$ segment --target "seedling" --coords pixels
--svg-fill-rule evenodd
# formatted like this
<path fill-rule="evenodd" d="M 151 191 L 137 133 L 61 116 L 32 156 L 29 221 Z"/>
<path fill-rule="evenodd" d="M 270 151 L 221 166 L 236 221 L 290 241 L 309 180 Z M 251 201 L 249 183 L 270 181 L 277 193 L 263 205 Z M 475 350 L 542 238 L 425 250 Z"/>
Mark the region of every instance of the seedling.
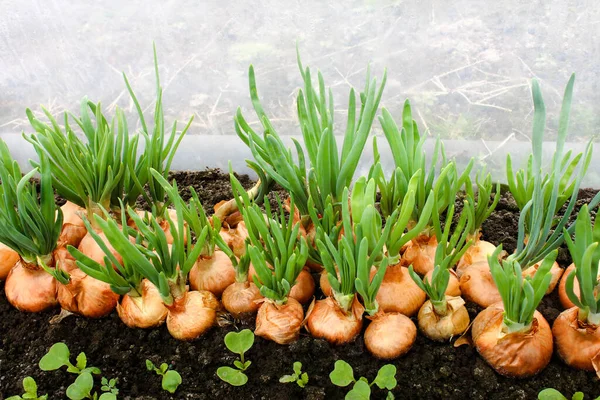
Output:
<path fill-rule="evenodd" d="M 306 372 L 302 373 L 302 362 L 294 362 L 293 367 L 293 375 L 285 375 L 280 378 L 280 383 L 288 383 L 295 382 L 302 388 L 304 388 L 308 382 L 309 378 Z"/>
<path fill-rule="evenodd" d="M 396 374 L 396 366 L 387 364 L 380 368 L 375 379 L 370 383 L 365 377 L 361 377 L 357 380 L 355 379 L 352 367 L 346 362 L 342 360 L 337 360 L 334 369 L 330 374 L 330 379 L 333 384 L 337 386 L 344 387 L 354 383 L 352 390 L 345 395 L 345 400 L 357 400 L 370 399 L 371 392 L 371 388 L 374 384 L 381 389 L 388 389 L 386 400 L 393 400 L 394 396 L 391 391 L 396 387 L 397 383 L 395 376 Z"/>
<path fill-rule="evenodd" d="M 95 400 L 116 400 L 117 398 L 115 393 L 107 392 L 109 393 L 102 393 L 99 397 L 97 392 L 92 393 L 94 382 L 93 376 L 88 372 L 81 372 L 78 376 L 74 383 L 69 386 L 66 391 L 66 396 L 72 400 L 82 400 L 86 399 Z"/>
<path fill-rule="evenodd" d="M 9 397 L 5 400 L 47 400 L 48 396 L 46 393 L 46 395 L 38 396 L 37 391 L 37 385 L 34 379 L 28 376 L 24 378 L 22 383 L 25 394 L 21 395 L 17 395 Z"/>
<path fill-rule="evenodd" d="M 43 356 L 39 363 L 39 367 L 44 371 L 50 371 L 57 370 L 67 365 L 67 372 L 80 375 L 85 373 L 92 374 L 100 374 L 101 372 L 99 368 L 93 367 L 87 367 L 87 359 L 85 353 L 81 352 L 77 357 L 75 366 L 70 361 L 70 352 L 67 345 L 61 342 L 55 344 L 49 349 L 48 353 Z"/>
<path fill-rule="evenodd" d="M 116 395 L 120 392 L 116 385 L 118 383 L 118 379 L 116 378 L 110 379 L 110 380 L 105 377 L 102 377 L 101 381 L 102 387 L 101 385 L 101 390 L 104 392 L 108 392 L 113 394 Z"/>
<path fill-rule="evenodd" d="M 169 368 L 167 363 L 161 363 L 160 367 L 156 367 L 150 360 L 146 360 L 146 366 L 149 371 L 154 371 L 158 375 L 162 376 L 162 389 L 171 393 L 174 393 L 182 382 L 182 378 L 178 372 Z"/>
<path fill-rule="evenodd" d="M 568 400 L 568 398 L 566 397 L 557 390 L 552 388 L 547 388 L 543 390 L 538 394 L 538 400 Z M 573 400 L 583 400 L 585 395 L 581 392 L 575 392 L 571 398 Z M 597 397 L 596 400 L 600 400 L 600 397 Z"/>
<path fill-rule="evenodd" d="M 227 348 L 232 352 L 240 355 L 239 359 L 234 361 L 234 365 L 237 369 L 225 366 L 218 368 L 217 373 L 220 379 L 228 383 L 233 386 L 242 386 L 246 384 L 248 380 L 247 375 L 242 371 L 246 371 L 251 364 L 251 361 L 244 359 L 244 355 L 252 346 L 254 342 L 254 334 L 250 329 L 245 329 L 239 332 L 229 332 L 225 337 L 224 341 Z"/>

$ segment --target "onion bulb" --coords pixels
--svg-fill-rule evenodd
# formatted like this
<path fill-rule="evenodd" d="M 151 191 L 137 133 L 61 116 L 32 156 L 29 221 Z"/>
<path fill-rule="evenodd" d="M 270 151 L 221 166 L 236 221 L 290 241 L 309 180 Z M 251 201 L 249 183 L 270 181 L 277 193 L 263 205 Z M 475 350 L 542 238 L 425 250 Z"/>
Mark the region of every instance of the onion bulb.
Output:
<path fill-rule="evenodd" d="M 288 298 L 287 303 L 280 305 L 266 299 L 260 307 L 256 319 L 256 324 L 255 335 L 262 337 L 280 344 L 288 344 L 298 339 L 301 326 L 304 319 L 304 312 L 300 303 L 296 300 L 292 298 Z"/>
<path fill-rule="evenodd" d="M 465 270 L 471 265 L 480 262 L 487 262 L 488 256 L 493 254 L 496 249 L 496 246 L 489 242 L 482 240 L 477 239 L 473 245 L 469 247 L 459 261 L 456 268 L 456 275 L 460 278 Z"/>
<path fill-rule="evenodd" d="M 493 278 L 487 261 L 481 261 L 473 264 L 466 269 L 460 278 L 460 286 L 461 294 L 464 299 L 475 303 L 484 308 L 489 306 L 502 300 Z"/>
<path fill-rule="evenodd" d="M 540 312 L 535 311 L 531 328 L 526 332 L 507 333 L 503 331 L 503 316 L 504 308 L 502 303 L 496 303 L 478 314 L 473 323 L 472 330 L 472 339 L 477 350 L 487 363 L 501 375 L 513 377 L 530 377 L 540 372 L 550 361 L 553 349 L 553 343 L 552 332 L 547 322 Z"/>
<path fill-rule="evenodd" d="M 417 329 L 411 319 L 404 315 L 399 313 L 381 313 L 381 312 L 372 317 L 368 317 L 371 321 L 364 333 L 364 339 L 365 345 L 369 352 L 379 359 L 394 359 L 408 352 L 416 340 L 417 334 Z"/>
<path fill-rule="evenodd" d="M 447 288 L 445 294 L 452 297 L 461 296 L 460 284 L 456 272 L 450 268 L 449 273 L 449 280 Z M 430 283 L 433 275 L 433 269 L 427 273 L 423 279 Z"/>
<path fill-rule="evenodd" d="M 454 297 L 446 296 L 447 306 L 447 311 L 445 315 L 441 315 L 436 312 L 433 305 L 430 300 L 426 301 L 420 309 L 418 315 L 418 322 L 419 328 L 425 336 L 436 341 L 445 341 L 462 334 L 467 330 L 470 322 L 470 318 L 468 312 L 464 306 L 465 302 L 461 297 Z"/>
<path fill-rule="evenodd" d="M 100 264 L 104 266 L 104 260 L 105 254 L 101 247 L 97 244 L 94 238 L 88 232 L 85 236 L 81 241 L 79 245 L 78 250 L 88 257 Z M 95 231 L 107 247 L 110 252 L 114 255 L 118 262 L 122 265 L 123 261 L 121 256 L 112 246 L 108 240 L 105 235 L 101 230 Z M 131 236 L 130 240 L 135 241 L 135 239 Z"/>
<path fill-rule="evenodd" d="M 63 215 L 63 226 L 58 240 L 59 246 L 71 245 L 75 247 L 79 246 L 80 243 L 87 233 L 87 229 L 81 217 L 81 213 L 85 213 L 85 209 L 71 202 L 67 201 L 61 208 Z"/>
<path fill-rule="evenodd" d="M 559 266 L 557 262 L 554 262 L 550 271 L 552 277 L 548 288 L 545 294 L 550 294 L 555 288 L 559 282 L 560 279 L 563 274 L 564 270 Z M 526 269 L 522 273 L 523 277 L 529 277 L 533 278 L 538 269 L 542 262 L 539 262 L 534 265 Z"/>
<path fill-rule="evenodd" d="M 226 288 L 222 295 L 222 302 L 225 309 L 236 318 L 243 318 L 247 316 L 253 315 L 257 312 L 261 305 L 260 300 L 262 296 L 257 286 L 252 282 L 244 281 L 246 282 L 235 282 Z"/>
<path fill-rule="evenodd" d="M 132 296 L 129 294 L 124 295 L 121 301 L 117 306 L 117 311 L 120 318 L 124 324 L 131 328 L 151 328 L 161 325 L 165 320 L 167 316 L 167 309 L 164 305 L 158 289 L 147 279 L 143 279 L 140 285 L 141 291 L 141 296 Z"/>
<path fill-rule="evenodd" d="M 242 257 L 245 253 L 245 241 L 248 236 L 248 231 L 244 221 L 240 221 L 233 227 L 223 225 L 219 233 L 221 237 L 225 242 L 228 246 L 238 258 Z"/>
<path fill-rule="evenodd" d="M 167 306 L 168 312 L 166 324 L 169 332 L 175 339 L 187 341 L 196 339 L 207 331 L 216 323 L 217 311 L 220 307 L 219 302 L 215 295 L 208 291 L 203 290 L 201 291 L 191 291 L 187 292 L 182 296 L 174 300 L 173 304 Z"/>
<path fill-rule="evenodd" d="M 341 308 L 338 303 L 332 296 L 315 302 L 308 311 L 307 324 L 307 328 L 313 337 L 326 339 L 330 344 L 343 344 L 351 342 L 361 332 L 363 321 L 364 308 L 355 295 L 351 308 L 348 313 Z"/>
<path fill-rule="evenodd" d="M 437 239 L 435 235 L 431 236 L 421 234 L 410 242 L 402 256 L 402 265 L 407 267 L 411 265 L 416 273 L 422 276 L 434 268 L 435 253 L 438 243 Z"/>
<path fill-rule="evenodd" d="M 115 309 L 120 296 L 112 291 L 109 284 L 98 280 L 86 274 L 77 267 L 75 260 L 64 247 L 56 251 L 59 267 L 70 275 L 70 280 L 66 285 L 59 283 L 57 285 L 57 298 L 59 303 L 64 310 L 90 318 L 99 318 L 108 315 L 111 311 Z"/>
<path fill-rule="evenodd" d="M 376 296 L 376 300 L 379 305 L 380 310 L 387 313 L 398 312 L 410 317 L 416 313 L 425 301 L 426 295 L 412 279 L 409 274 L 408 269 L 398 264 L 388 267 L 379 290 Z M 371 279 L 377 270 L 371 269 Z"/>
<path fill-rule="evenodd" d="M 600 326 L 582 322 L 578 318 L 579 308 L 573 307 L 562 312 L 554 322 L 552 329 L 558 353 L 567 365 L 579 369 L 595 371 L 593 360 L 600 360 Z"/>
<path fill-rule="evenodd" d="M 10 271 L 15 265 L 19 261 L 20 257 L 18 253 L 9 247 L 2 243 L 0 243 L 0 280 L 5 280 L 7 277 Z"/>
<path fill-rule="evenodd" d="M 313 278 L 307 267 L 304 267 L 296 279 L 296 283 L 292 287 L 289 296 L 295 299 L 302 304 L 308 303 L 314 295 L 315 289 L 315 283 Z"/>
<path fill-rule="evenodd" d="M 20 311 L 31 312 L 40 312 L 57 305 L 57 285 L 53 276 L 49 274 L 40 267 L 36 265 L 27 263 L 23 260 L 19 259 L 7 276 L 5 284 L 5 292 L 8 302 Z"/>
<path fill-rule="evenodd" d="M 226 288 L 235 282 L 235 270 L 229 257 L 223 251 L 216 250 L 211 257 L 200 256 L 190 271 L 189 276 L 190 287 L 194 290 L 207 290 L 220 297 Z"/>
<path fill-rule="evenodd" d="M 572 303 L 568 296 L 566 292 L 566 282 L 568 277 L 575 268 L 575 264 L 571 264 L 564 272 L 560 281 L 558 291 L 559 299 L 563 308 L 568 309 L 576 306 Z M 578 280 L 575 275 L 573 283 L 573 291 L 577 298 L 580 298 L 580 290 Z"/>

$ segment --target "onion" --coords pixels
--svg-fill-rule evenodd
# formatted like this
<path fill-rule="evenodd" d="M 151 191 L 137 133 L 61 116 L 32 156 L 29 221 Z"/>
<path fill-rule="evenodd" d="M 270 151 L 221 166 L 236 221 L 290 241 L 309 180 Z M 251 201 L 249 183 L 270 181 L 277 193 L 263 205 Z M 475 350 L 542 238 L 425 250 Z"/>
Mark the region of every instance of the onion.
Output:
<path fill-rule="evenodd" d="M 301 326 L 304 319 L 304 314 L 301 303 L 292 298 L 288 298 L 287 304 L 278 305 L 268 300 L 264 301 L 260 307 L 256 319 L 256 324 L 255 335 L 271 340 L 279 344 L 288 344 L 298 339 Z"/>
<path fill-rule="evenodd" d="M 171 232 L 171 227 L 169 222 L 167 219 L 160 218 L 158 221 L 161 228 L 165 234 L 168 244 L 173 244 L 173 236 Z M 169 217 L 175 226 L 177 227 L 178 221 L 177 213 L 175 209 L 167 209 Z M 135 212 L 142 218 L 146 215 L 147 211 L 143 210 L 136 210 Z M 137 227 L 134 221 L 130 219 L 128 223 L 129 226 L 137 230 Z M 187 233 L 184 229 L 184 242 L 187 242 Z M 184 222 L 184 226 L 187 226 L 187 222 Z"/>
<path fill-rule="evenodd" d="M 382 359 L 394 359 L 408 352 L 416 340 L 417 334 L 417 330 L 411 319 L 400 313 L 379 313 L 374 317 L 368 317 L 371 321 L 364 334 L 364 341 L 368 351 L 376 357 Z"/>
<path fill-rule="evenodd" d="M 235 282 L 226 288 L 222 295 L 222 303 L 226 310 L 236 318 L 243 318 L 247 316 L 254 315 L 258 310 L 261 305 L 259 301 L 262 297 L 258 288 L 253 282 Z"/>
<path fill-rule="evenodd" d="M 389 313 L 394 312 L 398 312 L 410 317 L 417 312 L 426 299 L 426 295 L 412 279 L 409 274 L 408 269 L 398 264 L 388 267 L 379 290 L 376 296 L 376 300 L 381 311 Z M 371 279 L 375 271 L 371 269 Z"/>
<path fill-rule="evenodd" d="M 105 254 L 104 252 L 91 235 L 88 232 L 81 241 L 79 245 L 78 250 L 88 257 L 104 266 L 104 260 Z M 100 230 L 96 230 L 96 232 L 101 239 L 105 244 L 110 252 L 114 255 L 118 262 L 122 265 L 123 261 L 121 256 L 112 246 L 106 237 L 104 233 Z M 132 236 L 129 240 L 136 241 Z"/>
<path fill-rule="evenodd" d="M 8 302 L 20 311 L 31 312 L 40 312 L 50 308 L 56 306 L 58 302 L 56 297 L 57 287 L 55 279 L 40 267 L 33 264 L 28 264 L 20 258 L 15 265 L 10 271 L 6 279 L 5 286 L 5 292 Z"/>
<path fill-rule="evenodd" d="M 572 303 L 568 296 L 566 292 L 566 284 L 567 278 L 570 274 L 575 269 L 575 265 L 571 264 L 564 272 L 560 281 L 558 291 L 559 299 L 563 308 L 568 309 L 576 306 Z M 573 291 L 577 298 L 580 298 L 580 290 L 578 280 L 575 275 L 573 283 Z"/>
<path fill-rule="evenodd" d="M 120 318 L 129 328 L 149 328 L 161 325 L 165 320 L 167 316 L 167 309 L 164 305 L 158 289 L 147 279 L 143 279 L 140 286 L 142 292 L 140 296 L 132 296 L 129 294 L 124 295 L 121 301 L 117 306 L 117 311 Z"/>
<path fill-rule="evenodd" d="M 465 270 L 471 265 L 480 262 L 487 262 L 487 257 L 493 254 L 496 249 L 496 246 L 489 242 L 481 240 L 477 240 L 472 246 L 468 248 L 457 264 L 456 271 L 457 276 L 460 278 Z"/>
<path fill-rule="evenodd" d="M 464 306 L 465 302 L 461 297 L 446 297 L 448 308 L 446 315 L 439 315 L 435 310 L 430 300 L 426 301 L 420 309 L 418 316 L 418 322 L 419 328 L 425 336 L 436 341 L 445 341 L 462 334 L 467 330 L 470 322 L 470 318 L 468 312 Z"/>
<path fill-rule="evenodd" d="M 244 221 L 239 221 L 235 227 L 227 226 L 222 227 L 219 233 L 222 238 L 228 246 L 232 250 L 236 257 L 241 258 L 245 253 L 245 241 L 248 236 L 248 231 Z"/>
<path fill-rule="evenodd" d="M 320 277 L 319 282 L 322 293 L 327 297 L 332 296 L 333 294 L 332 290 L 331 285 L 329 282 L 328 276 L 328 272 L 324 269 L 320 272 Z"/>
<path fill-rule="evenodd" d="M 552 330 L 556 344 L 557 352 L 567 365 L 579 369 L 594 371 L 593 360 L 600 358 L 600 326 L 582 322 L 578 318 L 579 309 L 576 306 L 562 312 L 555 321 L 553 325 Z"/>
<path fill-rule="evenodd" d="M 459 280 L 455 271 L 451 269 L 449 271 L 449 279 L 448 286 L 445 292 L 446 295 L 452 297 L 461 296 L 461 292 Z M 425 276 L 423 280 L 426 281 L 431 282 L 432 277 L 433 273 L 433 270 L 430 270 Z"/>
<path fill-rule="evenodd" d="M 65 285 L 58 283 L 57 288 L 57 298 L 59 303 L 64 310 L 90 318 L 99 318 L 108 315 L 111 311 L 115 309 L 120 296 L 112 291 L 109 284 L 98 280 L 86 274 L 77 267 L 75 260 L 64 247 L 56 251 L 57 261 L 61 269 L 70 274 L 70 281 Z"/>
<path fill-rule="evenodd" d="M 548 288 L 545 294 L 550 294 L 554 290 L 558 283 L 564 271 L 557 262 L 554 262 L 550 271 L 552 277 Z M 538 269 L 542 262 L 539 262 L 534 265 L 526 269 L 522 273 L 523 277 L 529 276 L 529 277 L 533 278 Z"/>
<path fill-rule="evenodd" d="M 217 311 L 220 307 L 219 302 L 215 295 L 208 291 L 203 290 L 201 291 L 191 291 L 187 292 L 181 297 L 175 299 L 172 305 L 166 306 L 168 310 L 167 320 L 166 324 L 170 334 L 176 339 L 188 341 L 196 339 L 212 327 L 216 321 Z"/>
<path fill-rule="evenodd" d="M 219 297 L 227 287 L 235 282 L 235 270 L 229 257 L 223 251 L 216 250 L 210 259 L 201 255 L 190 271 L 189 276 L 190 287 L 194 290 L 207 290 Z"/>
<path fill-rule="evenodd" d="M 464 299 L 475 303 L 484 308 L 489 306 L 502 300 L 494 281 L 487 261 L 474 263 L 466 269 L 460 278 L 460 286 L 461 294 Z"/>
<path fill-rule="evenodd" d="M 544 369 L 551 359 L 553 348 L 552 332 L 547 322 L 540 312 L 535 311 L 531 329 L 527 332 L 503 333 L 503 316 L 504 308 L 502 303 L 497 303 L 483 310 L 475 319 L 472 328 L 472 338 L 477 350 L 487 363 L 501 375 L 513 377 L 530 377 Z"/>
<path fill-rule="evenodd" d="M 316 301 L 308 312 L 307 323 L 307 328 L 314 338 L 323 338 L 332 344 L 343 344 L 351 342 L 360 332 L 362 328 L 364 308 L 355 295 L 353 300 L 350 312 L 348 313 L 341 309 L 337 301 L 332 297 L 328 297 L 324 299 Z"/>
<path fill-rule="evenodd" d="M 18 261 L 20 257 L 18 253 L 9 247 L 2 243 L 0 243 L 0 280 L 5 280 L 7 277 L 10 271 L 15 265 Z"/>
<path fill-rule="evenodd" d="M 424 275 L 431 270 L 433 270 L 436 250 L 438 242 L 436 237 L 422 234 L 410 242 L 402 256 L 402 265 L 407 267 L 412 265 L 415 272 L 420 275 Z"/>
<path fill-rule="evenodd" d="M 60 246 L 69 245 L 77 247 L 80 243 L 87 233 L 87 229 L 81 217 L 81 213 L 85 213 L 85 209 L 71 202 L 67 201 L 61 208 L 63 215 L 63 224 L 60 236 L 59 237 L 58 242 Z"/>
<path fill-rule="evenodd" d="M 307 267 L 304 267 L 297 277 L 296 282 L 292 287 L 289 296 L 295 299 L 302 304 L 309 302 L 314 295 L 315 289 L 315 283 L 313 278 Z"/>

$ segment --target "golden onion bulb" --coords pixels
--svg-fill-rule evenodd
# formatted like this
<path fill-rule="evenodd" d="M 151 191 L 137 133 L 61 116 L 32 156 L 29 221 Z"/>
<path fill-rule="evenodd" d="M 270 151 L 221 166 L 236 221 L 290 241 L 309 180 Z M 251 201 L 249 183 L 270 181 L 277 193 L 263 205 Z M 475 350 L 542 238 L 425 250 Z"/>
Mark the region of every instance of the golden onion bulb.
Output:
<path fill-rule="evenodd" d="M 261 305 L 259 301 L 263 298 L 257 286 L 252 282 L 245 281 L 247 282 L 235 282 L 226 288 L 222 295 L 222 299 L 221 300 L 225 309 L 236 318 L 242 318 L 253 315 L 257 312 Z"/>
<path fill-rule="evenodd" d="M 578 316 L 579 310 L 576 306 L 562 312 L 555 321 L 552 328 L 552 332 L 556 343 L 556 348 L 559 355 L 567 365 L 579 369 L 594 371 L 600 359 L 600 326 L 579 321 Z"/>
<path fill-rule="evenodd" d="M 268 300 L 263 302 L 257 313 L 255 335 L 262 337 L 280 344 L 288 344 L 298 339 L 301 326 L 304 319 L 304 312 L 300 303 L 296 300 L 288 297 L 288 301 L 282 305 L 278 305 Z"/>
<path fill-rule="evenodd" d="M 78 250 L 88 257 L 104 266 L 105 254 L 101 247 L 97 244 L 93 237 L 88 233 L 87 233 L 81 241 L 79 245 Z M 119 264 L 123 265 L 123 260 L 121 256 L 112 246 L 102 231 L 98 230 L 96 232 L 103 242 L 104 242 L 108 249 L 115 257 L 119 263 Z M 132 236 L 130 240 L 134 241 L 135 240 Z"/>
<path fill-rule="evenodd" d="M 470 320 L 469 314 L 464 305 L 465 303 L 461 297 L 446 297 L 448 307 L 447 314 L 442 316 L 437 314 L 430 300 L 425 302 L 419 311 L 418 316 L 418 323 L 420 331 L 429 338 L 436 341 L 446 341 L 465 332 L 469 326 Z"/>
<path fill-rule="evenodd" d="M 472 246 L 468 248 L 457 264 L 456 271 L 458 277 L 460 278 L 465 270 L 471 265 L 480 262 L 487 262 L 488 256 L 493 254 L 496 250 L 496 246 L 489 242 L 482 240 L 477 240 Z"/>
<path fill-rule="evenodd" d="M 57 305 L 57 285 L 53 276 L 49 274 L 40 267 L 36 265 L 28 264 L 20 258 L 15 265 L 10 271 L 6 279 L 5 286 L 5 292 L 8 302 L 20 311 L 29 312 L 41 312 Z"/>
<path fill-rule="evenodd" d="M 313 278 L 307 267 L 304 267 L 297 277 L 296 282 L 292 287 L 289 296 L 295 299 L 302 304 L 308 303 L 314 295 L 315 289 L 315 283 Z"/>
<path fill-rule="evenodd" d="M 416 339 L 417 335 L 417 330 L 411 319 L 404 315 L 399 313 L 379 313 L 373 317 L 364 334 L 364 340 L 367 350 L 377 358 L 389 360 L 394 359 L 406 353 L 410 350 Z"/>
<path fill-rule="evenodd" d="M 87 229 L 81 217 L 81 214 L 85 213 L 85 209 L 69 201 L 59 208 L 61 208 L 63 215 L 63 226 L 58 241 L 59 245 L 63 246 L 66 245 L 71 245 L 75 247 L 79 246 L 80 242 L 87 235 Z"/>
<path fill-rule="evenodd" d="M 242 257 L 245 253 L 245 241 L 248 236 L 248 231 L 244 221 L 240 221 L 234 227 L 228 226 L 223 226 L 219 233 L 221 237 L 225 242 L 228 246 L 238 258 Z"/>
<path fill-rule="evenodd" d="M 407 267 L 411 265 L 416 273 L 422 276 L 434 268 L 435 254 L 438 242 L 435 235 L 431 236 L 425 235 L 422 234 L 412 240 L 405 250 L 402 256 L 401 264 Z"/>
<path fill-rule="evenodd" d="M 166 319 L 168 310 L 165 306 L 158 290 L 149 280 L 143 279 L 140 286 L 141 292 L 141 296 L 133 296 L 127 294 L 122 297 L 121 302 L 117 304 L 117 311 L 120 318 L 124 324 L 131 328 L 151 328 L 161 325 Z"/>
<path fill-rule="evenodd" d="M 461 295 L 465 300 L 473 302 L 484 308 L 489 306 L 502 300 L 499 292 L 496 286 L 487 261 L 475 263 L 465 269 L 460 279 L 460 285 Z"/>
<path fill-rule="evenodd" d="M 217 312 L 220 308 L 219 302 L 215 295 L 208 291 L 203 290 L 201 291 L 193 291 L 187 292 L 179 298 L 174 300 L 172 305 L 167 306 L 168 312 L 166 324 L 169 332 L 175 339 L 186 341 L 194 340 L 199 337 L 211 328 L 216 323 Z"/>
<path fill-rule="evenodd" d="M 387 313 L 398 312 L 410 317 L 416 313 L 425 301 L 426 295 L 412 279 L 406 267 L 397 264 L 388 267 L 379 290 L 376 296 L 376 300 L 379 305 L 380 310 Z M 371 278 L 372 278 L 376 270 L 371 270 Z"/>
<path fill-rule="evenodd" d="M 307 328 L 313 337 L 318 338 L 323 338 L 332 344 L 343 344 L 348 343 L 355 339 L 362 329 L 364 308 L 355 295 L 351 308 L 349 312 L 342 310 L 336 300 L 331 297 L 316 301 L 312 306 L 308 313 L 307 321 Z"/>
<path fill-rule="evenodd" d="M 558 291 L 559 299 L 564 309 L 569 309 L 576 306 L 569 298 L 566 292 L 566 282 L 568 277 L 575 269 L 575 265 L 571 264 L 564 272 L 560 281 Z M 576 297 L 580 299 L 580 290 L 578 280 L 575 275 L 573 283 L 573 291 Z"/>
<path fill-rule="evenodd" d="M 447 288 L 445 292 L 446 296 L 453 296 L 451 297 L 461 296 L 460 283 L 455 271 L 451 269 L 449 271 L 449 280 Z M 425 276 L 423 280 L 428 282 L 432 282 L 431 281 L 433 274 L 433 270 L 430 270 Z"/>
<path fill-rule="evenodd" d="M 15 265 L 19 261 L 20 257 L 18 253 L 13 250 L 9 247 L 2 243 L 0 243 L 0 280 L 5 280 L 7 277 L 10 271 Z"/>
<path fill-rule="evenodd" d="M 207 290 L 220 297 L 226 288 L 235 282 L 235 270 L 230 258 L 223 251 L 216 250 L 211 257 L 200 256 L 190 271 L 189 276 L 190 287 L 194 290 Z"/>
<path fill-rule="evenodd" d="M 552 277 L 548 288 L 545 294 L 550 294 L 554 290 L 558 283 L 564 271 L 557 262 L 554 262 L 551 268 L 550 272 Z M 528 277 L 533 278 L 538 269 L 541 264 L 540 262 L 522 271 L 523 277 Z"/>

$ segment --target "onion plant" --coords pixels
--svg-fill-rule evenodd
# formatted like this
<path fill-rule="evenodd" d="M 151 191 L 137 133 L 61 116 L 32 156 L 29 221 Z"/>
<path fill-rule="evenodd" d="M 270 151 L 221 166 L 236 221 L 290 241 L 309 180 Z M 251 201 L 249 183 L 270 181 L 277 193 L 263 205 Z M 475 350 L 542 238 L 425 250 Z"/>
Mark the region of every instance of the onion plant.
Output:
<path fill-rule="evenodd" d="M 237 134 L 251 150 L 256 163 L 265 171 L 267 175 L 293 195 L 303 223 L 305 227 L 310 223 L 309 212 L 309 196 L 313 199 L 314 206 L 319 214 L 323 214 L 327 205 L 327 197 L 331 196 L 335 204 L 341 201 L 344 188 L 350 186 L 372 126 L 386 80 L 385 73 L 379 87 L 375 78 L 371 78 L 370 69 L 367 70 L 366 84 L 362 93 L 357 96 L 354 89 L 350 90 L 347 122 L 342 147 L 340 152 L 334 136 L 334 108 L 332 91 L 326 89 L 323 77 L 318 71 L 318 89 L 314 87 L 310 69 L 303 67 L 298 53 L 298 64 L 304 83 L 297 96 L 297 106 L 299 122 L 305 147 L 293 138 L 297 160 L 293 157 L 291 149 L 287 148 L 263 108 L 259 99 L 253 66 L 249 70 L 250 93 L 253 106 L 263 130 L 262 135 L 253 130 L 239 108 L 235 117 L 235 126 Z M 357 113 L 357 101 L 361 104 Z"/>

